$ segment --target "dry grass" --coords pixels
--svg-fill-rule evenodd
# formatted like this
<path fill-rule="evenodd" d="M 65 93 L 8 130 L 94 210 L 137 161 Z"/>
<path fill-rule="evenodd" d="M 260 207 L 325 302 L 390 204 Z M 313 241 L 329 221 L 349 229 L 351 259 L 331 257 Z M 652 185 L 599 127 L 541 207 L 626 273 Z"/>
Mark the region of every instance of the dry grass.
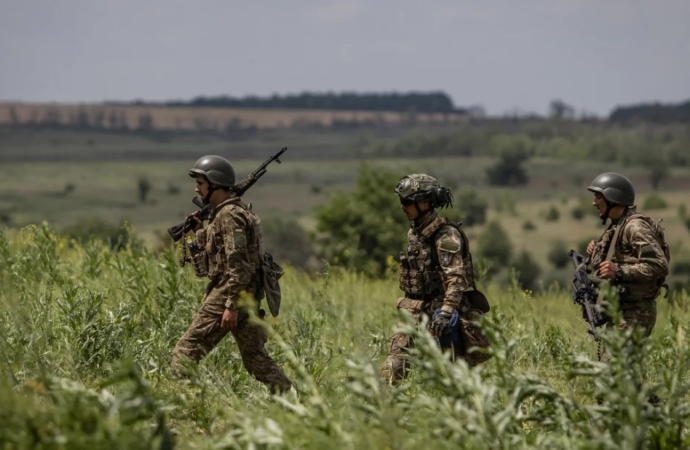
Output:
<path fill-rule="evenodd" d="M 219 108 L 185 107 L 112 106 L 92 104 L 26 103 L 5 103 L 0 103 L 0 124 L 10 123 L 13 107 L 20 123 L 48 121 L 51 116 L 63 124 L 69 124 L 79 111 L 86 111 L 91 118 L 98 114 L 104 114 L 103 127 L 110 128 L 109 118 L 112 113 L 124 114 L 127 125 L 131 128 L 137 128 L 139 116 L 149 113 L 153 116 L 154 128 L 169 130 L 197 130 L 201 126 L 208 128 L 222 130 L 229 123 L 242 127 L 254 126 L 260 129 L 278 128 L 317 124 L 329 126 L 335 121 L 374 121 L 378 123 L 397 123 L 406 120 L 406 114 L 395 112 L 277 109 Z M 415 120 L 424 123 L 437 123 L 446 120 L 443 114 L 430 114 L 418 113 Z M 449 115 L 447 119 L 451 121 L 462 120 L 462 115 Z"/>

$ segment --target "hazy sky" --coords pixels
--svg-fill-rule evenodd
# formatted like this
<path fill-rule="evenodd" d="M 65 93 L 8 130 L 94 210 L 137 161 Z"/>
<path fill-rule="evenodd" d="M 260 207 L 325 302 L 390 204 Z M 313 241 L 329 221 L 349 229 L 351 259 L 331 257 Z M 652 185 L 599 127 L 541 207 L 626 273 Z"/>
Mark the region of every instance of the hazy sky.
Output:
<path fill-rule="evenodd" d="M 492 115 L 516 109 L 545 113 L 550 99 L 561 98 L 578 109 L 604 115 L 617 105 L 645 101 L 676 102 L 690 98 L 690 0 L 332 0 L 246 0 L 0 0 L 0 100 L 76 102 L 80 101 L 189 99 L 198 95 L 264 95 L 333 90 L 375 91 L 444 90 L 458 106 L 481 104 Z"/>

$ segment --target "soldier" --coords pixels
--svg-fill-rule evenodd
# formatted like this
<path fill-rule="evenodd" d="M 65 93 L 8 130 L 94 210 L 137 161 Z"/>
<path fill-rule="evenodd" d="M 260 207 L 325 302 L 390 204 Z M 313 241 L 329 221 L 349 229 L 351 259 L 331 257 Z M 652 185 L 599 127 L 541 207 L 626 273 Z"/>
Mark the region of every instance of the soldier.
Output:
<path fill-rule="evenodd" d="M 622 321 L 617 325 L 621 331 L 632 325 L 641 327 L 645 336 L 651 335 L 656 321 L 656 300 L 662 286 L 667 288 L 664 281 L 668 274 L 670 254 L 663 230 L 656 221 L 636 211 L 634 187 L 628 178 L 618 173 L 609 172 L 598 175 L 587 189 L 594 193 L 593 205 L 597 210 L 604 224 L 610 218 L 610 224 L 599 240 L 590 242 L 586 250 L 590 257 L 590 266 L 596 271 L 600 280 L 608 280 L 620 289 L 619 309 L 622 314 Z M 605 363 L 611 360 L 605 349 L 599 359 Z"/>
<path fill-rule="evenodd" d="M 240 198 L 231 194 L 229 190 L 235 183 L 235 173 L 231 164 L 224 158 L 217 156 L 204 156 L 197 161 L 189 172 L 190 176 L 196 179 L 196 192 L 204 201 L 215 207 L 205 228 L 197 217 L 191 217 L 196 223 L 194 230 L 202 261 L 202 269 L 195 267 L 198 276 L 208 276 L 211 280 L 207 287 L 204 300 L 186 333 L 180 338 L 173 352 L 172 366 L 175 373 L 182 375 L 181 359 L 185 358 L 198 363 L 230 332 L 237 343 L 246 370 L 273 392 L 283 392 L 291 389 L 292 383 L 265 350 L 266 334 L 260 327 L 249 323 L 248 305 L 239 305 L 240 297 L 247 295 L 260 301 L 263 289 L 258 272 L 260 264 L 259 258 L 264 246 L 260 220 Z M 257 316 L 263 312 L 255 302 Z"/>
<path fill-rule="evenodd" d="M 433 177 L 423 174 L 413 174 L 403 177 L 398 183 L 394 191 L 399 196 L 401 208 L 408 219 L 412 222 L 408 235 L 407 251 L 400 254 L 400 288 L 406 295 L 397 301 L 397 308 L 407 310 L 420 322 L 424 315 L 429 318 L 427 329 L 439 339 L 443 349 L 453 346 L 454 356 L 465 358 L 472 367 L 489 358 L 486 354 L 466 351 L 472 347 L 488 347 L 488 342 L 474 322 L 490 309 L 487 300 L 475 287 L 473 268 L 468 239 L 459 225 L 439 216 L 435 209 L 452 205 L 451 191 L 441 186 Z M 405 352 L 413 345 L 409 337 L 398 333 L 393 336 L 389 352 L 380 373 L 381 377 L 392 383 L 398 382 L 407 376 Z M 459 340 L 448 340 L 442 339 L 452 326 L 458 330 Z"/>

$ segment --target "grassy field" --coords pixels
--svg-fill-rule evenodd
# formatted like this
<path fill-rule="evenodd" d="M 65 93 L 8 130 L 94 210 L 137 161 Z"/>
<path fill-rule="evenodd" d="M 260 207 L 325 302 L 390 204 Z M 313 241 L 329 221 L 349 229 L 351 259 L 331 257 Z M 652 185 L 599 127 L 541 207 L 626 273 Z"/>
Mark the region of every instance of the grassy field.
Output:
<path fill-rule="evenodd" d="M 196 380 L 190 383 L 170 379 L 169 363 L 172 349 L 198 307 L 205 287 L 188 268 L 181 270 L 171 249 L 156 257 L 137 243 L 116 254 L 96 243 L 72 248 L 48 228 L 27 229 L 10 241 L 0 232 L 0 419 L 0 442 L 3 448 L 47 448 L 314 449 L 335 446 L 346 449 L 451 449 L 688 448 L 690 350 L 687 341 L 689 311 L 687 294 L 660 301 L 658 321 L 650 341 L 635 335 L 603 334 L 613 360 L 609 366 L 596 363 L 596 347 L 567 292 L 551 291 L 535 296 L 516 287 L 479 283 L 494 307 L 483 326 L 492 343 L 493 358 L 476 369 L 444 359 L 429 336 L 408 325 L 405 332 L 417 338 L 411 377 L 399 389 L 386 386 L 376 377 L 397 318 L 394 306 L 398 292 L 394 273 L 378 282 L 333 269 L 311 277 L 289 269 L 282 281 L 284 300 L 281 316 L 263 321 L 270 333 L 268 349 L 295 384 L 299 396 L 273 397 L 242 369 L 240 356 L 231 338 L 226 338 L 199 367 Z M 651 388 L 665 401 L 658 409 L 644 401 Z M 644 379 L 644 392 L 637 394 L 635 379 Z M 600 406 L 593 400 L 596 395 L 603 397 Z"/>
<path fill-rule="evenodd" d="M 0 166 L 0 210 L 9 227 L 16 228 L 46 220 L 58 229 L 83 219 L 97 217 L 110 222 L 127 219 L 145 239 L 153 243 L 155 236 L 193 211 L 194 183 L 186 174 L 193 161 L 173 161 L 63 162 L 10 163 Z M 477 189 L 489 204 L 488 220 L 496 219 L 504 226 L 518 249 L 528 249 L 545 269 L 549 266 L 546 256 L 554 241 L 559 239 L 571 246 L 586 238 L 598 236 L 602 229 L 595 217 L 587 216 L 579 221 L 571 218 L 571 211 L 583 201 L 588 202 L 590 195 L 584 188 L 596 174 L 609 169 L 605 165 L 577 164 L 546 160 L 531 160 L 527 166 L 531 179 L 529 185 L 521 188 L 497 188 L 486 185 L 484 171 L 493 161 L 487 158 L 440 158 L 422 160 L 400 159 L 382 159 L 365 161 L 374 167 L 401 173 L 424 172 L 432 174 L 452 186 L 456 192 L 469 188 Z M 352 160 L 331 161 L 311 160 L 292 160 L 288 150 L 281 164 L 272 164 L 268 172 L 246 196 L 260 215 L 287 215 L 296 219 L 309 230 L 314 226 L 313 209 L 325 202 L 334 191 L 352 189 L 363 162 Z M 667 208 L 647 212 L 655 218 L 662 217 L 669 241 L 674 244 L 674 254 L 685 251 L 681 243 L 688 238 L 688 231 L 677 211 L 680 204 L 687 204 L 689 175 L 678 169 L 663 185 L 659 193 L 667 203 Z M 638 186 L 638 205 L 642 206 L 651 191 L 642 167 L 625 171 Z M 243 176 L 256 167 L 261 160 L 240 160 L 235 163 L 238 176 Z M 138 180 L 146 176 L 152 187 L 145 203 L 138 198 Z M 547 210 L 553 207 L 559 211 L 561 217 L 555 221 L 544 220 Z M 482 230 L 481 226 L 468 229 L 469 236 L 474 239 Z M 527 231 L 524 227 L 530 221 L 536 228 Z M 501 204 L 512 205 L 512 211 L 505 207 L 498 210 Z"/>

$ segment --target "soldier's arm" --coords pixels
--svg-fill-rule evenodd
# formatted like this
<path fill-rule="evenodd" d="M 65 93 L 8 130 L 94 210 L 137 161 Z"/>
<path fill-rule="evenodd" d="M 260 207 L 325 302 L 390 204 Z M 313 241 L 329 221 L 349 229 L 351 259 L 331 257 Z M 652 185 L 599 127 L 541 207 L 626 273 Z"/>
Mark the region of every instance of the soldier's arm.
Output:
<path fill-rule="evenodd" d="M 445 289 L 445 296 L 443 302 L 442 310 L 451 313 L 455 310 L 460 308 L 462 297 L 462 293 L 470 286 L 465 274 L 465 270 L 462 258 L 463 251 L 462 246 L 462 239 L 457 229 L 450 227 L 445 227 L 439 233 L 435 243 L 439 266 L 443 275 L 443 281 Z"/>
<path fill-rule="evenodd" d="M 220 228 L 223 238 L 223 242 L 226 259 L 224 262 L 224 276 L 227 277 L 227 292 L 223 293 L 228 297 L 225 304 L 226 308 L 235 309 L 242 292 L 251 281 L 252 274 L 251 269 L 251 265 L 247 248 L 247 226 L 249 225 L 245 217 L 229 209 L 215 219 L 220 221 Z"/>
<path fill-rule="evenodd" d="M 622 281 L 633 282 L 644 282 L 667 277 L 669 271 L 668 264 L 660 244 L 656 238 L 655 234 L 650 226 L 642 220 L 632 220 L 625 228 L 623 235 L 622 244 L 632 250 L 631 255 L 639 261 L 637 263 L 620 265 L 623 274 Z"/>

